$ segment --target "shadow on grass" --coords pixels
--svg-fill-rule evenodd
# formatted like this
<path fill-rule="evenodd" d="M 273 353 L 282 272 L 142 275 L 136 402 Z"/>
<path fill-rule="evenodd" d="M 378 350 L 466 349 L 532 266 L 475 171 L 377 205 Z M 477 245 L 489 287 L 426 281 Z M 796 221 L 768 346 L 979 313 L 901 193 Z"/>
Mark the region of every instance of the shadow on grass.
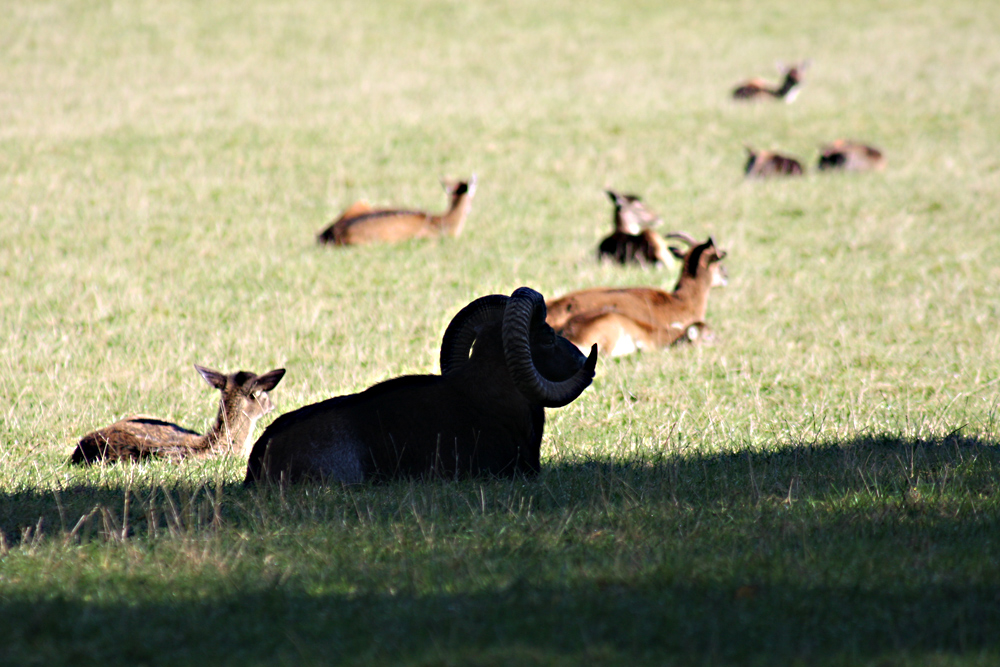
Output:
<path fill-rule="evenodd" d="M 198 554 L 215 526 L 222 526 L 221 552 L 249 551 L 244 558 L 186 572 L 164 571 L 188 552 L 166 545 L 151 567 L 104 572 L 96 565 L 64 594 L 8 579 L 0 591 L 0 640 L 13 664 L 216 664 L 726 664 L 950 664 L 946 656 L 963 656 L 962 664 L 992 664 L 1000 654 L 1000 579 L 996 568 L 1000 517 L 995 501 L 1000 453 L 997 444 L 959 435 L 923 440 L 877 434 L 842 442 L 708 456 L 688 454 L 614 461 L 567 462 L 548 467 L 538 480 L 401 483 L 344 488 L 247 491 L 237 485 L 110 488 L 82 485 L 56 493 L 27 491 L 0 496 L 0 515 L 10 544 L 35 545 L 34 527 L 81 542 L 155 536 L 154 527 L 192 538 L 191 553 Z M 462 526 L 457 540 L 428 548 L 417 530 L 397 532 L 419 521 Z M 273 552 L 291 564 L 279 577 L 259 563 Z M 503 542 L 488 532 L 515 523 L 522 543 Z M 580 520 L 564 535 L 548 528 L 565 519 Z M 250 536 L 237 547 L 225 541 L 234 531 Z M 511 508 L 531 497 L 530 513 Z M 862 510 L 844 517 L 855 497 Z M 618 543 L 598 533 L 621 532 Z M 785 511 L 814 504 L 818 511 Z"/>
<path fill-rule="evenodd" d="M 998 443 L 980 438 L 964 436 L 956 432 L 944 437 L 930 438 L 913 438 L 887 434 L 863 435 L 844 441 L 784 445 L 768 451 L 742 450 L 718 454 L 668 453 L 646 458 L 628 458 L 618 461 L 586 461 L 549 466 L 546 478 L 564 480 L 570 488 L 576 480 L 588 485 L 603 478 L 624 480 L 654 489 L 676 503 L 698 506 L 704 505 L 757 503 L 765 499 L 775 499 L 793 503 L 799 501 L 824 501 L 851 496 L 879 501 L 912 499 L 923 494 L 960 496 L 971 491 L 991 494 L 1000 489 L 1000 447 Z"/>
<path fill-rule="evenodd" d="M 49 489 L 0 492 L 0 533 L 9 547 L 38 537 L 39 533 L 77 536 L 96 533 L 109 537 L 130 536 L 151 524 L 188 530 L 196 526 L 252 524 L 261 508 L 280 521 L 286 516 L 290 522 L 307 513 L 315 518 L 317 505 L 363 504 L 368 516 L 397 520 L 420 500 L 431 499 L 453 516 L 485 511 L 511 512 L 511 506 L 530 497 L 533 513 L 559 513 L 567 510 L 670 503 L 690 507 L 746 506 L 766 501 L 796 502 L 854 499 L 861 503 L 910 502 L 920 499 L 990 497 L 1000 491 L 1000 447 L 994 442 L 955 433 L 944 437 L 921 439 L 884 434 L 864 435 L 846 441 L 786 446 L 764 452 L 738 451 L 714 455 L 661 453 L 610 460 L 579 460 L 545 466 L 539 479 L 408 482 L 325 488 L 303 485 L 283 492 L 273 487 L 247 490 L 237 483 L 150 483 L 138 475 L 130 487 L 81 484 L 55 491 Z"/>
<path fill-rule="evenodd" d="M 311 594 L 294 586 L 220 596 L 187 603 L 102 604 L 51 596 L 45 600 L 0 602 L 0 632 L 12 664 L 458 664 L 778 664 L 918 664 L 905 656 L 996 656 L 1000 646 L 1000 587 L 977 585 L 934 585 L 917 592 L 898 593 L 850 588 L 779 586 L 742 596 L 727 588 L 658 581 L 654 578 L 625 586 L 513 586 L 493 592 L 464 595 L 441 594 L 347 595 Z"/>

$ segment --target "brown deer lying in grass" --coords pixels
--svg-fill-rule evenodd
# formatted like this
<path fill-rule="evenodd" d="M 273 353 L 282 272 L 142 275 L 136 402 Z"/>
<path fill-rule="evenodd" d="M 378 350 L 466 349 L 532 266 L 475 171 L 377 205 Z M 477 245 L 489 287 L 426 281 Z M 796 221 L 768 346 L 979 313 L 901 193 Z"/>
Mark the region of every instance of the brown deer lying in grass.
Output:
<path fill-rule="evenodd" d="M 793 102 L 799 93 L 803 72 L 808 68 L 810 61 L 806 60 L 801 63 L 787 67 L 779 64 L 779 69 L 783 74 L 783 82 L 778 86 L 761 79 L 752 79 L 741 84 L 731 93 L 734 99 L 743 101 L 765 99 L 782 99 L 787 103 Z"/>
<path fill-rule="evenodd" d="M 450 197 L 450 208 L 442 214 L 432 214 L 420 211 L 396 209 L 372 209 L 366 202 L 360 201 L 353 204 L 335 221 L 318 235 L 317 242 L 338 245 L 357 245 L 382 242 L 397 242 L 409 239 L 445 236 L 458 236 L 461 232 L 470 209 L 476 186 L 476 178 L 474 174 L 468 182 L 442 182 Z"/>
<path fill-rule="evenodd" d="M 839 139 L 822 147 L 818 163 L 818 170 L 830 170 L 837 169 L 849 171 L 855 171 L 884 170 L 886 163 L 885 159 L 881 151 L 871 146 L 852 141 Z"/>
<path fill-rule="evenodd" d="M 351 484 L 373 479 L 442 477 L 535 475 L 540 469 L 540 449 L 546 408 L 563 407 L 577 398 L 592 381 L 598 353 L 595 347 L 588 358 L 545 324 L 545 304 L 542 294 L 522 286 L 509 297 L 501 295 L 482 296 L 461 310 L 447 327 L 440 351 L 441 375 L 397 376 L 357 394 L 335 397 L 282 415 L 267 428 L 250 453 L 245 485 L 264 480 L 293 482 L 306 479 Z"/>
<path fill-rule="evenodd" d="M 598 260 L 612 260 L 622 264 L 636 263 L 642 265 L 663 265 L 667 250 L 666 243 L 652 228 L 661 222 L 661 218 L 646 207 L 637 195 L 621 194 L 608 190 L 606 192 L 614 205 L 614 232 L 599 243 Z"/>
<path fill-rule="evenodd" d="M 103 461 L 112 462 L 128 459 L 137 460 L 153 457 L 179 459 L 190 458 L 205 458 L 219 454 L 241 452 L 248 444 L 258 419 L 273 410 L 274 406 L 267 393 L 277 385 L 285 373 L 285 369 L 276 369 L 260 376 L 243 370 L 229 375 L 196 365 L 195 367 L 206 381 L 221 392 L 219 411 L 213 427 L 203 435 L 172 423 L 145 416 L 134 416 L 114 423 L 109 426 L 84 436 L 74 450 L 70 461 L 75 464 L 90 464 Z"/>
<path fill-rule="evenodd" d="M 702 244 L 688 236 L 691 247 L 686 254 L 671 248 L 683 262 L 681 274 L 672 293 L 649 287 L 623 288 L 594 288 L 571 293 L 549 303 L 547 322 L 559 333 L 582 349 L 596 344 L 603 353 L 616 356 L 640 349 L 656 349 L 686 340 L 693 341 L 710 337 L 710 329 L 704 324 L 710 287 L 727 285 L 727 276 L 724 267 L 719 263 L 726 255 L 725 251 L 718 249 L 712 236 Z"/>
<path fill-rule="evenodd" d="M 745 166 L 745 177 L 750 178 L 766 178 L 774 176 L 781 176 L 802 175 L 804 170 L 801 164 L 797 159 L 769 151 L 756 151 L 749 146 L 745 146 L 748 156 Z"/>
<path fill-rule="evenodd" d="M 627 355 L 639 350 L 658 349 L 676 344 L 709 342 L 714 340 L 714 333 L 705 322 L 696 322 L 686 326 L 678 320 L 667 327 L 638 320 L 623 314 L 614 312 L 598 313 L 590 312 L 573 318 L 560 333 L 571 341 L 580 341 L 580 345 L 596 344 L 603 354 L 613 357 Z"/>

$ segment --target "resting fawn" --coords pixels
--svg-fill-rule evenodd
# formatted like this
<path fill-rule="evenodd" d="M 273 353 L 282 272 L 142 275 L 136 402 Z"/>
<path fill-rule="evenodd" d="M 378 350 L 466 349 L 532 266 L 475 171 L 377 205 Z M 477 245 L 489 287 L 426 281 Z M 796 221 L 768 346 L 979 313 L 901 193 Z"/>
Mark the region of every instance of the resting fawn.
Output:
<path fill-rule="evenodd" d="M 196 369 L 209 384 L 221 392 L 220 408 L 215 423 L 209 431 L 202 435 L 169 422 L 145 416 L 136 416 L 121 420 L 83 437 L 72 454 L 71 462 L 77 464 L 90 464 L 102 461 L 112 462 L 126 459 L 139 460 L 151 457 L 182 459 L 190 457 L 205 458 L 226 453 L 242 452 L 252 438 L 254 426 L 259 418 L 273 410 L 274 406 L 267 393 L 277 385 L 285 373 L 285 369 L 276 369 L 260 376 L 243 370 L 229 375 L 196 365 Z"/>

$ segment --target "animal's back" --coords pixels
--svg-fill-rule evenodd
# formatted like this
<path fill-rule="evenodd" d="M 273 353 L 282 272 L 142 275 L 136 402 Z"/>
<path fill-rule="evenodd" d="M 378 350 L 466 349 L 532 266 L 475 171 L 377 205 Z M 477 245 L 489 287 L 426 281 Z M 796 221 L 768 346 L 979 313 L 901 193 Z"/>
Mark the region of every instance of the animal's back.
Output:
<path fill-rule="evenodd" d="M 178 455 L 201 442 L 201 436 L 196 432 L 156 418 L 139 415 L 118 421 L 104 428 L 86 435 L 81 439 L 73 453 L 72 463 L 87 463 L 103 460 L 111 461 L 130 459 L 144 459 L 154 454 L 169 455 L 174 454 Z"/>
<path fill-rule="evenodd" d="M 336 397 L 286 413 L 270 424 L 254 445 L 249 456 L 245 485 L 264 480 L 294 482 L 307 478 L 335 480 L 345 483 L 361 483 L 369 466 L 362 454 L 363 450 L 349 420 L 340 417 L 339 409 L 349 407 L 356 395 Z"/>
<path fill-rule="evenodd" d="M 613 292 L 617 294 L 623 293 L 624 289 L 603 288 L 598 287 L 574 291 L 546 303 L 547 311 L 546 321 L 554 330 L 559 331 L 571 317 L 590 309 L 590 304 L 596 302 L 602 294 Z"/>
<path fill-rule="evenodd" d="M 466 367 L 444 381 L 441 376 L 406 376 L 386 381 L 359 394 L 359 414 L 367 424 L 381 424 L 379 441 L 371 444 L 373 475 L 381 477 L 463 476 L 476 473 L 513 474 L 507 442 L 528 442 L 533 436 L 520 430 L 531 423 L 531 409 L 526 402 L 510 399 L 517 392 L 504 370 L 493 376 L 494 381 L 483 385 L 482 376 Z M 438 415 L 438 419 L 428 420 L 426 415 Z"/>
<path fill-rule="evenodd" d="M 801 164 L 797 159 L 775 153 L 763 151 L 757 154 L 750 153 L 745 168 L 745 176 L 752 178 L 767 178 L 773 176 L 783 176 L 804 175 L 804 170 Z"/>
<path fill-rule="evenodd" d="M 649 323 L 637 321 L 616 312 L 586 312 L 570 319 L 562 330 L 562 334 L 582 350 L 587 349 L 593 344 L 597 344 L 602 353 L 613 357 L 629 354 L 637 350 L 662 347 L 672 342 L 670 332 Z M 674 339 L 681 334 L 678 332 Z"/>
<path fill-rule="evenodd" d="M 414 238 L 424 238 L 435 235 L 430 223 L 430 215 L 414 211 L 376 211 L 338 222 L 334 226 L 334 242 L 339 245 L 357 245 L 378 242 L 396 242 Z"/>
<path fill-rule="evenodd" d="M 768 82 L 762 79 L 752 79 L 738 86 L 733 92 L 733 98 L 742 100 L 758 98 L 769 94 L 767 91 Z"/>
<path fill-rule="evenodd" d="M 881 170 L 885 168 L 885 159 L 881 151 L 871 146 L 843 140 L 838 140 L 822 147 L 818 165 L 819 170 L 836 169 L 841 169 L 849 171 Z"/>
<path fill-rule="evenodd" d="M 494 439 L 506 440 L 512 436 L 477 427 L 477 414 L 487 414 L 497 408 L 491 387 L 481 387 L 474 391 L 458 382 L 442 382 L 441 377 L 422 375 L 390 379 L 357 394 L 332 398 L 283 415 L 268 427 L 251 451 L 245 484 L 263 480 L 295 482 L 305 479 L 359 483 L 367 479 L 433 476 L 480 472 L 512 474 L 508 457 L 492 458 L 500 453 L 491 444 Z M 499 423 L 521 424 L 525 421 L 522 415 Z M 540 433 L 539 416 L 532 413 L 529 418 Z M 471 458 L 455 452 L 476 450 Z M 530 412 L 528 406 L 516 406 L 515 411 Z M 518 434 L 520 440 L 531 439 L 531 434 Z M 459 443 L 480 445 L 462 448 Z M 438 419 L 428 420 L 427 415 L 438 415 Z M 537 467 L 537 462 L 529 462 L 529 467 Z M 491 404 L 487 410 L 481 403 Z"/>
<path fill-rule="evenodd" d="M 587 312 L 627 312 L 637 315 L 645 315 L 645 319 L 652 320 L 654 308 L 669 301 L 674 297 L 663 290 L 647 287 L 634 287 L 632 288 L 593 288 L 582 290 L 568 294 L 547 304 L 548 312 L 546 321 L 554 330 L 561 331 L 571 317 Z"/>
<path fill-rule="evenodd" d="M 663 262 L 662 244 L 653 230 L 645 230 L 639 234 L 629 234 L 622 232 L 616 232 L 605 238 L 598 247 L 598 260 L 610 259 L 620 264 L 636 263 L 642 265 L 656 265 Z"/>
<path fill-rule="evenodd" d="M 323 243 L 336 243 L 335 235 L 337 230 L 343 228 L 343 223 L 348 220 L 359 217 L 366 214 L 372 213 L 374 210 L 368 202 L 363 200 L 359 200 L 350 205 L 338 218 L 320 233 L 317 237 L 318 242 Z"/>

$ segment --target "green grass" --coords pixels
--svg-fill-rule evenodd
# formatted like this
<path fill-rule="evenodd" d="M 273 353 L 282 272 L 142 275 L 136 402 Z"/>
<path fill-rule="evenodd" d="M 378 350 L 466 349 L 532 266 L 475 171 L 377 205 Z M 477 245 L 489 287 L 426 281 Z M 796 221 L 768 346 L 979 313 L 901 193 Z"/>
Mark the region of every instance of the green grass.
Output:
<path fill-rule="evenodd" d="M 1000 332 L 1000 49 L 1000 5 L 988 2 L 519 2 L 299 2 L 253 4 L 224 2 L 0 2 L 0 281 L 0 664 L 458 664 L 991 665 L 1000 661 Z M 200 430 L 209 427 L 216 399 L 191 366 L 289 372 L 272 395 L 281 412 L 404 373 L 436 372 L 440 337 L 452 314 L 480 295 L 532 286 L 548 296 L 595 284 L 673 284 L 674 273 L 598 266 L 592 252 L 611 222 L 604 187 L 639 192 L 670 228 L 714 237 L 726 249 L 730 286 L 712 293 L 708 319 L 721 338 L 715 345 L 600 362 L 594 386 L 568 408 L 549 411 L 540 479 L 244 492 L 240 459 L 73 470 L 64 461 L 81 434 L 141 411 Z M 473 173 L 481 179 L 465 233 L 457 240 L 344 250 L 317 247 L 312 237 L 352 200 L 443 209 L 439 178 Z M 817 146 L 840 136 L 870 141 L 889 156 L 886 172 L 747 184 L 741 177 L 744 142 L 816 160 Z M 776 75 L 772 63 L 809 57 L 814 62 L 795 105 L 736 106 L 727 93 L 741 78 Z"/>

